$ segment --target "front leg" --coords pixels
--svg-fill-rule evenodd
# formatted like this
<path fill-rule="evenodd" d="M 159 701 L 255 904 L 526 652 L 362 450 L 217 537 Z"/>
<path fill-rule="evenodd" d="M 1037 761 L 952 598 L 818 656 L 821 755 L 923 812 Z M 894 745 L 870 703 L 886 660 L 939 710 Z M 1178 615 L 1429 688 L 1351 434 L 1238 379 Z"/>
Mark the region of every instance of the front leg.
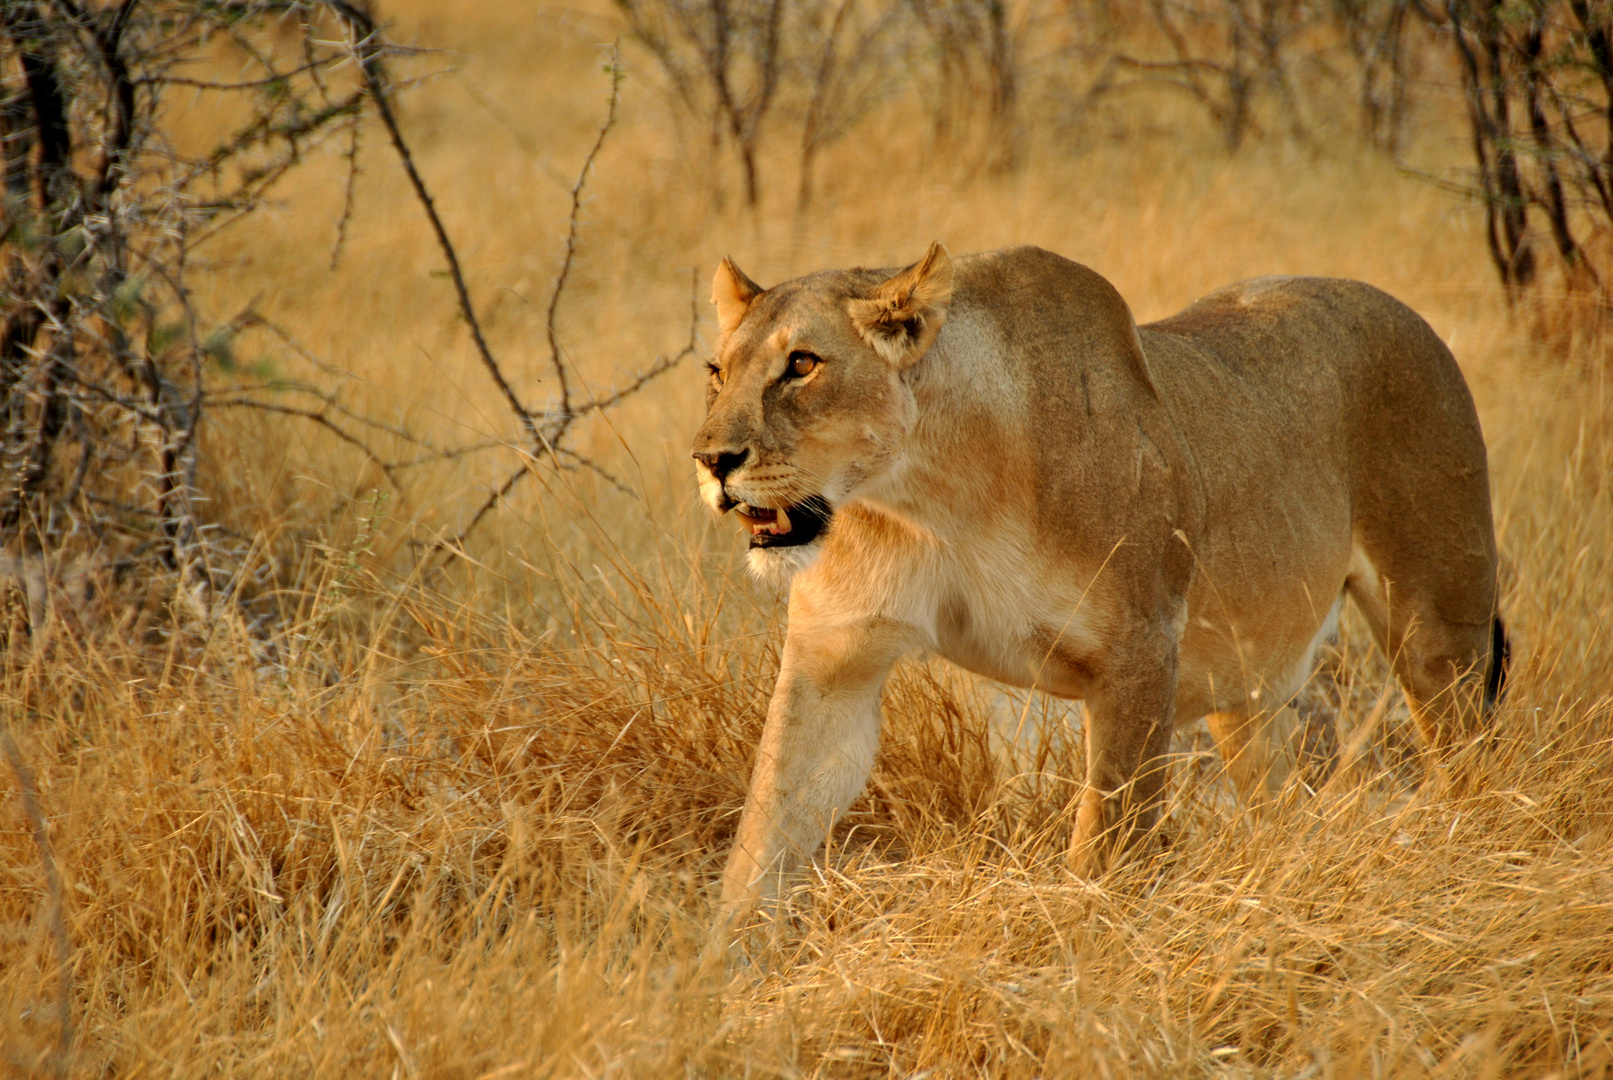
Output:
<path fill-rule="evenodd" d="M 1094 693 L 1088 699 L 1086 731 L 1087 772 L 1069 852 L 1071 870 L 1087 878 L 1100 875 L 1118 855 L 1154 828 L 1168 770 L 1167 755 L 1172 731 L 1177 680 L 1177 645 L 1174 635 L 1163 629 L 1155 633 L 1139 633 L 1121 647 L 1112 649 Z"/>
<path fill-rule="evenodd" d="M 834 821 L 863 790 L 876 753 L 881 723 L 880 695 L 893 661 L 909 646 L 908 635 L 892 623 L 874 619 L 832 627 L 813 617 L 806 604 L 792 598 L 790 627 L 736 840 L 723 877 L 721 903 L 724 919 L 731 920 L 760 900 L 776 896 L 781 877 L 816 852 Z"/>

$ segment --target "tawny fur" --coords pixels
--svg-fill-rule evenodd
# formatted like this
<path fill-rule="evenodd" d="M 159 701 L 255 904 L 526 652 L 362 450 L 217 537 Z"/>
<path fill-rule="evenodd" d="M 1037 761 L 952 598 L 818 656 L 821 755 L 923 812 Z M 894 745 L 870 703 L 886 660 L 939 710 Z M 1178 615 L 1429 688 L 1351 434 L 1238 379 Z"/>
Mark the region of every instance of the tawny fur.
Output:
<path fill-rule="evenodd" d="M 1496 559 L 1484 445 L 1471 397 L 1451 353 L 1416 313 L 1367 284 L 1316 278 L 1267 278 L 1228 287 L 1164 321 L 1138 328 L 1117 290 L 1091 269 L 1029 246 L 951 260 L 938 244 L 906 271 L 830 271 L 761 290 L 725 259 L 713 287 L 721 332 L 697 455 L 745 454 L 724 484 L 702 463 L 701 490 L 711 505 L 787 506 L 820 494 L 836 509 L 826 535 L 809 548 L 750 552 L 759 571 L 791 577 L 787 642 L 721 899 L 730 914 L 776 888 L 780 875 L 817 850 L 827 829 L 863 788 L 878 745 L 882 683 L 899 655 L 926 648 L 990 678 L 1087 702 L 1087 774 L 1071 845 L 1072 867 L 1090 875 L 1154 823 L 1172 725 L 1206 716 L 1244 798 L 1261 805 L 1283 776 L 1272 742 L 1344 595 L 1351 596 L 1394 666 L 1428 746 L 1441 753 L 1459 743 L 1477 708 L 1496 605 Z M 824 361 L 807 379 L 784 378 L 789 355 L 803 349 Z"/>

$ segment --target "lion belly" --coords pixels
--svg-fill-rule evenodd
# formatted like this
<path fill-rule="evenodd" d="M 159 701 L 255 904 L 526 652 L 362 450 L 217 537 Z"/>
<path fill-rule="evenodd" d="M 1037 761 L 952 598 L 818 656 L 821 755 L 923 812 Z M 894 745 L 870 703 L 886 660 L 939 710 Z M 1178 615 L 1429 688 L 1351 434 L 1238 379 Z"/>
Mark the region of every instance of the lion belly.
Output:
<path fill-rule="evenodd" d="M 1300 689 L 1312 674 L 1318 649 L 1335 634 L 1350 557 L 1346 525 L 1344 548 L 1311 553 L 1306 573 L 1290 578 L 1280 574 L 1227 604 L 1204 580 L 1192 591 L 1181 626 L 1176 723 L 1185 723 L 1215 711 L 1244 707 L 1261 708 L 1281 705 Z M 1108 619 L 1100 589 L 1073 593 L 1055 586 L 1026 590 L 1023 580 L 991 580 L 953 570 L 935 575 L 953 586 L 934 606 L 935 616 L 925 647 L 969 671 L 1005 684 L 1075 700 L 1087 698 L 1102 668 Z"/>

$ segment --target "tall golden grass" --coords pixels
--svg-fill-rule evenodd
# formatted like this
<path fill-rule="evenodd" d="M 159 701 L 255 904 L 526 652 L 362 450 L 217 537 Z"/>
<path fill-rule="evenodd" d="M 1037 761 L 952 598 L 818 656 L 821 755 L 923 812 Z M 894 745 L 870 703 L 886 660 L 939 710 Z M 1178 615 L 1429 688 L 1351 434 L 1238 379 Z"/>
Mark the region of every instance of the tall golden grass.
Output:
<path fill-rule="evenodd" d="M 512 1077 L 767 1076 L 1601 1076 L 1613 1072 L 1613 411 L 1604 362 L 1553 355 L 1492 284 L 1475 213 L 1367 152 L 1265 143 L 1230 159 L 1190 123 L 1072 147 L 1036 138 L 1021 172 L 980 176 L 891 113 L 825 159 L 819 211 L 747 214 L 713 204 L 706 168 L 674 138 L 649 70 L 628 78 L 621 128 L 602 155 L 561 327 L 571 357 L 594 386 L 622 380 L 686 334 L 689 281 L 726 252 L 766 284 L 821 265 L 901 263 L 939 237 L 957 252 L 1032 241 L 1105 273 L 1147 320 L 1233 279 L 1275 272 L 1367 279 L 1413 304 L 1451 344 L 1473 385 L 1489 444 L 1515 667 L 1492 745 L 1472 752 L 1462 793 L 1421 785 L 1402 705 L 1353 622 L 1310 704 L 1337 721 L 1342 760 L 1268 821 L 1245 816 L 1192 732 L 1184 733 L 1165 823 L 1173 846 L 1092 882 L 1070 878 L 1061 858 L 1080 761 L 1068 713 L 918 657 L 893 677 L 876 776 L 819 860 L 737 964 L 707 950 L 711 887 L 736 820 L 782 637 L 780 598 L 744 577 L 740 541 L 695 504 L 686 455 L 702 392 L 693 364 L 589 429 L 586 447 L 639 493 L 543 466 L 444 569 L 418 562 L 422 544 L 457 529 L 516 456 L 498 449 L 423 473 L 395 492 L 363 457 L 288 418 L 222 417 L 207 438 L 218 519 L 254 544 L 280 628 L 270 643 L 231 619 L 131 641 L 61 598 L 49 640 L 5 651 L 0 710 L 33 782 L 59 872 L 71 961 L 70 1051 L 59 1057 L 53 899 L 14 774 L 0 807 L 0 1069 L 28 1075 Z M 499 355 L 532 404 L 548 391 L 541 305 L 557 262 L 568 183 L 604 111 L 596 43 L 615 35 L 608 10 L 389 2 L 404 34 L 449 50 L 458 70 L 408 100 L 403 120 L 454 234 Z M 364 406 L 446 440 L 516 439 L 508 414 L 477 366 L 406 182 L 378 146 L 367 153 L 350 245 L 329 270 L 343 172 L 336 156 L 308 165 L 280 205 L 215 248 L 197 300 L 217 312 L 257 304 L 348 377 Z M 1422 148 L 1450 158 L 1461 148 L 1431 121 Z M 175 126 L 210 123 L 201 100 Z M 261 343 L 267 363 L 300 362 Z"/>

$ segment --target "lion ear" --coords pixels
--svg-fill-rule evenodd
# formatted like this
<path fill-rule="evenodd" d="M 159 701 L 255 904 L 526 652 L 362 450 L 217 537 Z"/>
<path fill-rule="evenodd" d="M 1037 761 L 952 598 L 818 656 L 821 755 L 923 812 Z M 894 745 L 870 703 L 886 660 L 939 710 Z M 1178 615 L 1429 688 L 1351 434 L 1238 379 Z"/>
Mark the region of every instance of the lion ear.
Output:
<path fill-rule="evenodd" d="M 746 276 L 726 255 L 720 263 L 715 273 L 713 282 L 712 303 L 716 306 L 719 329 L 722 334 L 731 333 L 740 323 L 752 302 L 763 290 Z"/>
<path fill-rule="evenodd" d="M 900 370 L 909 367 L 924 355 L 944 323 L 953 288 L 953 265 L 945 246 L 935 241 L 921 260 L 877 286 L 867 298 L 849 300 L 848 309 L 854 328 L 881 357 Z"/>

